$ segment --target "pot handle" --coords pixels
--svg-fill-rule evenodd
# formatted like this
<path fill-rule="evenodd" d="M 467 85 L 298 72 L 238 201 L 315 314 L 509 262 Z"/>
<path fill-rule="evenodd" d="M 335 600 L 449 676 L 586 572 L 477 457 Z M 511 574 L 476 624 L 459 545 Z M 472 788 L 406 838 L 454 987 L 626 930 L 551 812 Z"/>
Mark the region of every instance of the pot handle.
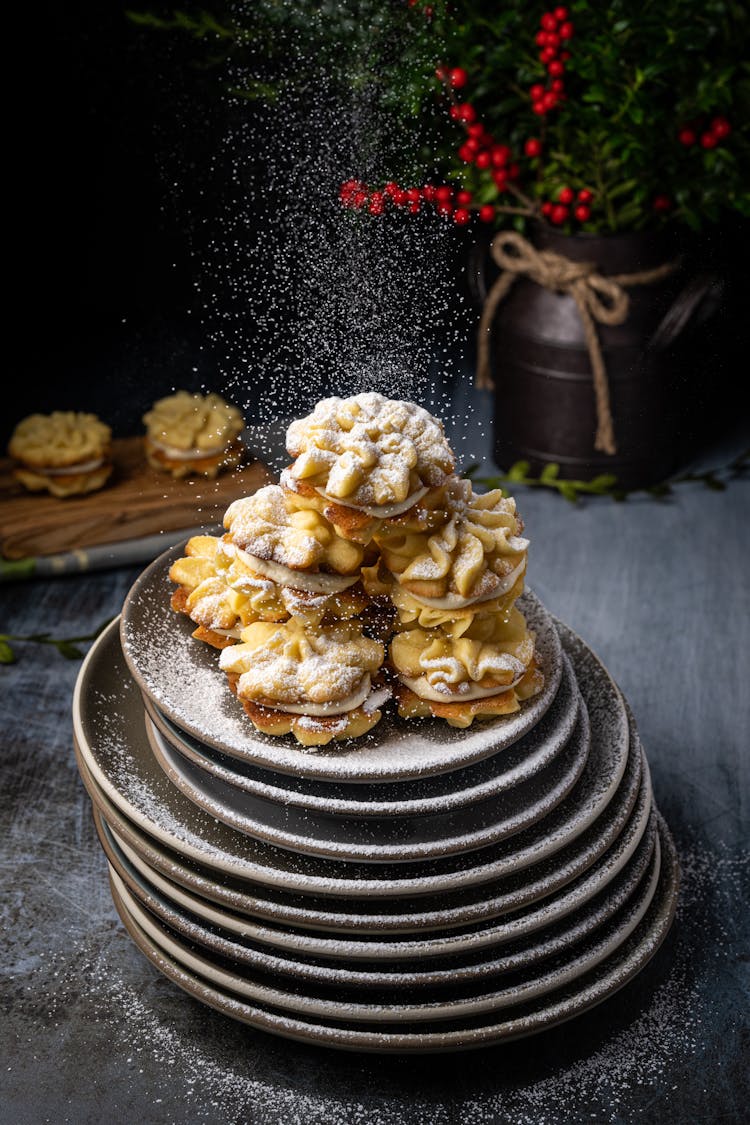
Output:
<path fill-rule="evenodd" d="M 724 291 L 724 281 L 715 274 L 703 273 L 691 277 L 673 302 L 656 329 L 647 346 L 649 351 L 662 351 L 667 349 L 685 329 L 691 320 L 700 312 L 699 321 L 703 322 L 713 315 L 720 305 Z"/>

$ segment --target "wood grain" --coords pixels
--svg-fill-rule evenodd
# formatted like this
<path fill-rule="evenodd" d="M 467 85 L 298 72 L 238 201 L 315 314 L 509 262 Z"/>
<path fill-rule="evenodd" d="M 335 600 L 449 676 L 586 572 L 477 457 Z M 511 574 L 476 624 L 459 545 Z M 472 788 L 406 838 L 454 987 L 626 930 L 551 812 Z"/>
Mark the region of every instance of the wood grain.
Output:
<path fill-rule="evenodd" d="M 177 481 L 151 468 L 146 462 L 141 437 L 132 437 L 113 441 L 114 472 L 104 489 L 84 496 L 59 499 L 44 493 L 29 493 L 12 476 L 12 463 L 6 459 L 0 461 L 0 553 L 8 560 L 58 553 L 136 538 L 146 535 L 219 522 L 228 505 L 239 496 L 250 494 L 271 480 L 269 472 L 260 461 L 250 460 L 235 471 L 222 474 L 214 480 L 194 478 Z"/>

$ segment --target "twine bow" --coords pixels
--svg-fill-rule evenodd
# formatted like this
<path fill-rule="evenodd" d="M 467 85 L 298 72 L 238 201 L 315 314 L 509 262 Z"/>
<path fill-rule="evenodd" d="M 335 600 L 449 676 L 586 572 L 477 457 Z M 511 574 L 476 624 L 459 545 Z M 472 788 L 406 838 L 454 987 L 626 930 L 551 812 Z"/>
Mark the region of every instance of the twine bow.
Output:
<path fill-rule="evenodd" d="M 491 247 L 492 256 L 502 272 L 487 295 L 479 327 L 478 346 L 477 387 L 492 390 L 494 384 L 490 371 L 490 331 L 496 310 L 518 277 L 525 276 L 545 288 L 572 296 L 576 303 L 583 326 L 593 376 L 597 421 L 594 449 L 612 455 L 617 451 L 607 375 L 597 331 L 596 324 L 619 325 L 627 319 L 630 301 L 625 287 L 656 282 L 669 275 L 676 267 L 676 261 L 649 270 L 605 277 L 600 274 L 595 263 L 574 261 L 550 250 L 538 250 L 516 231 L 506 231 L 496 235 Z"/>

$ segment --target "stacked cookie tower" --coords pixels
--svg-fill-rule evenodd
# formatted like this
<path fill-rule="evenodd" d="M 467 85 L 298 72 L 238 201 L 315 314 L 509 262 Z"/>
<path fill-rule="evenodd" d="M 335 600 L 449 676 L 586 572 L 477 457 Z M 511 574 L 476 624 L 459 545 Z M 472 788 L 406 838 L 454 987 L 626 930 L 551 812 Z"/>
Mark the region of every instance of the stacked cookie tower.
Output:
<path fill-rule="evenodd" d="M 279 482 L 231 505 L 225 516 L 225 537 L 195 537 L 169 573 L 178 586 L 172 605 L 198 623 L 195 636 L 222 649 L 220 662 L 254 726 L 268 734 L 292 733 L 308 747 L 365 734 L 382 717 L 379 707 L 391 690 L 405 719 L 435 715 L 455 726 L 517 710 L 521 701 L 541 690 L 543 678 L 534 661 L 534 639 L 515 603 L 523 591 L 527 546 L 514 502 L 497 491 L 475 496 L 470 481 L 453 476 L 455 460 L 440 422 L 419 406 L 372 393 L 322 400 L 309 416 L 290 425 L 286 445 L 294 460 Z"/>

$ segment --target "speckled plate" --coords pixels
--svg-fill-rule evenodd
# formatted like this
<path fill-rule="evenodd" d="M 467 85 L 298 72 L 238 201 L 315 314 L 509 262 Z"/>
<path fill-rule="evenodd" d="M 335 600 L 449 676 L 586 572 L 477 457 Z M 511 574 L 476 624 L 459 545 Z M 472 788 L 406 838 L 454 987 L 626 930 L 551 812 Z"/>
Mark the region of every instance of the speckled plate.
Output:
<path fill-rule="evenodd" d="M 520 988 L 510 997 L 495 992 L 491 1001 L 476 1000 L 475 1007 L 485 1012 L 459 1021 L 449 1015 L 444 1026 L 434 1020 L 425 1025 L 406 1022 L 406 1004 L 399 1014 L 404 1022 L 382 1022 L 375 1028 L 353 1021 L 351 1008 L 340 1022 L 326 1022 L 328 1017 L 304 1017 L 241 998 L 233 988 L 221 988 L 185 964 L 180 945 L 162 938 L 165 929 L 150 919 L 148 931 L 142 928 L 114 891 L 115 901 L 127 930 L 151 962 L 184 990 L 223 1013 L 259 1029 L 304 1042 L 352 1050 L 399 1053 L 448 1051 L 484 1046 L 530 1034 L 562 1022 L 590 1008 L 626 984 L 652 957 L 667 934 L 674 912 L 678 881 L 677 858 L 665 827 L 659 825 L 663 859 L 656 891 L 647 911 L 625 939 L 607 951 L 608 933 L 601 933 L 566 960 L 562 957 L 548 973 L 552 991 L 545 991 L 541 977 L 529 978 L 530 988 L 536 991 L 536 999 L 522 1004 Z M 619 928 L 622 936 L 630 923 Z M 502 1009 L 503 998 L 511 1005 Z M 430 1016 L 441 1009 L 435 1005 Z"/>
<path fill-rule="evenodd" d="M 283 949 L 289 947 L 288 926 L 303 934 L 305 946 L 318 955 L 357 958 L 380 956 L 393 959 L 410 953 L 408 934 L 417 934 L 420 951 L 437 955 L 445 951 L 444 932 L 466 930 L 455 939 L 466 946 L 484 941 L 473 932 L 483 923 L 503 919 L 487 940 L 512 940 L 583 904 L 609 882 L 630 858 L 645 831 L 653 798 L 646 766 L 637 775 L 640 788 L 635 805 L 622 822 L 621 814 L 612 810 L 622 827 L 604 849 L 591 831 L 568 847 L 532 866 L 515 870 L 511 863 L 504 878 L 466 890 L 447 890 L 412 900 L 399 897 L 344 900 L 271 894 L 265 888 L 226 886 L 225 876 L 214 882 L 208 873 L 201 877 L 192 869 L 187 880 L 176 882 L 185 872 L 174 859 L 147 845 L 117 813 L 94 788 L 91 793 L 116 842 L 133 866 L 172 900 L 215 924 L 227 910 L 246 925 L 251 922 L 255 939 Z M 613 836 L 608 816 L 599 827 L 605 840 Z M 439 934 L 436 943 L 424 944 L 427 934 Z M 340 935 L 351 935 L 357 940 L 344 941 Z"/>
<path fill-rule="evenodd" d="M 547 767 L 568 743 L 578 718 L 580 695 L 570 663 L 563 654 L 563 672 L 560 687 L 550 707 L 532 731 L 490 758 L 460 770 L 398 782 L 360 785 L 352 783 L 324 782 L 264 770 L 207 746 L 178 728 L 144 695 L 144 703 L 149 717 L 170 746 L 199 768 L 227 783 L 260 799 L 331 815 L 358 817 L 409 817 L 448 812 L 483 800 L 529 780 Z"/>
<path fill-rule="evenodd" d="M 475 926 L 463 933 L 420 931 L 418 938 L 356 942 L 301 931 L 279 930 L 221 911 L 182 892 L 156 873 L 145 868 L 100 818 L 96 824 L 108 860 L 138 899 L 176 932 L 215 951 L 244 962 L 244 947 L 248 949 L 249 963 L 265 963 L 263 958 L 282 957 L 282 965 L 291 960 L 303 976 L 309 963 L 328 966 L 333 982 L 350 972 L 353 980 L 397 976 L 396 969 L 408 966 L 410 980 L 416 974 L 423 983 L 437 982 L 450 983 L 454 972 L 466 975 L 467 980 L 484 973 L 482 967 L 522 954 L 537 959 L 536 949 L 546 948 L 554 935 L 575 933 L 580 936 L 623 905 L 641 879 L 649 863 L 654 846 L 655 818 L 652 810 L 645 828 L 635 833 L 610 857 L 558 894 L 491 925 Z M 389 962 L 388 967 L 373 973 L 369 966 Z M 243 944 L 231 951 L 225 941 Z M 502 946 L 502 958 L 496 955 Z M 429 970 L 423 967 L 429 958 Z"/>
<path fill-rule="evenodd" d="M 460 731 L 435 720 L 406 722 L 398 718 L 392 706 L 383 719 L 367 736 L 312 753 L 304 751 L 291 735 L 277 738 L 262 735 L 253 728 L 227 684 L 226 676 L 219 669 L 218 651 L 191 638 L 193 623 L 170 609 L 169 567 L 184 549 L 180 545 L 164 553 L 137 579 L 124 604 L 121 622 L 122 647 L 130 670 L 143 692 L 177 726 L 208 745 L 261 767 L 306 778 L 358 783 L 395 781 L 448 772 L 487 758 L 517 740 L 533 728 L 554 700 L 562 673 L 560 642 L 550 615 L 530 591 L 518 602 L 537 638 L 537 655 L 545 676 L 545 687 L 539 695 L 523 704 L 518 712 Z"/>
<path fill-rule="evenodd" d="M 573 788 L 586 764 L 590 741 L 588 714 L 581 707 L 578 723 L 568 744 L 544 770 L 510 790 L 493 791 L 490 785 L 483 800 L 453 811 L 424 813 L 419 816 L 356 819 L 318 810 L 311 812 L 251 794 L 201 769 L 170 746 L 147 716 L 146 731 L 154 756 L 169 778 L 192 802 L 222 822 L 246 834 L 291 851 L 349 861 L 401 863 L 480 849 L 514 834 L 548 816 Z"/>
<path fill-rule="evenodd" d="M 170 782 L 155 761 L 146 738 L 134 682 L 126 675 L 114 621 L 93 645 L 79 674 L 72 707 L 78 756 L 98 788 L 133 823 L 161 843 L 209 868 L 271 887 L 308 894 L 343 896 L 348 898 L 426 894 L 486 883 L 500 876 L 515 865 L 517 869 L 555 853 L 591 826 L 602 814 L 618 788 L 628 762 L 628 725 L 621 697 L 605 670 L 583 643 L 561 626 L 591 722 L 591 746 L 587 763 L 572 793 L 538 826 L 483 850 L 411 864 L 356 863 L 299 855 L 236 832 L 193 804 Z M 136 707 L 141 717 L 136 727 L 128 718 Z"/>

